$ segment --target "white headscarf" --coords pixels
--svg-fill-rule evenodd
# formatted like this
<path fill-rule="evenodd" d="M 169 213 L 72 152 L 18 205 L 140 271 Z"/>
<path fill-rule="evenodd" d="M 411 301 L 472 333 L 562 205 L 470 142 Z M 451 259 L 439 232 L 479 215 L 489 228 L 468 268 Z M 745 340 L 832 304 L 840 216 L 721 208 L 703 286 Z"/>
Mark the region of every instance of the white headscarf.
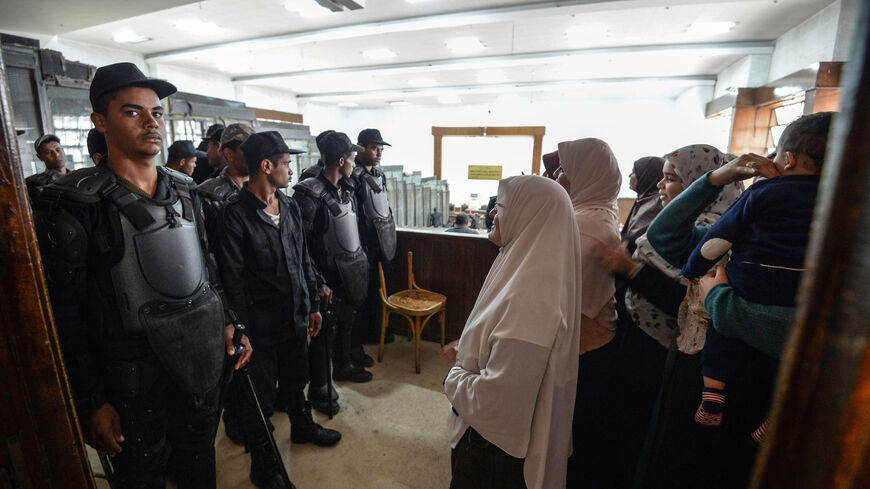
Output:
<path fill-rule="evenodd" d="M 614 296 L 615 290 L 614 275 L 594 256 L 593 251 L 596 246 L 615 247 L 620 243 L 617 198 L 622 180 L 617 161 L 606 142 L 592 137 L 558 144 L 558 150 L 563 171 L 570 183 L 569 192 L 580 234 L 583 253 L 582 260 L 582 314 L 591 319 L 598 319 L 597 324 L 611 331 L 611 335 L 602 337 L 595 342 L 600 344 L 585 345 L 585 349 L 595 349 L 607 343 L 612 337 L 616 317 Z M 583 336 L 593 333 L 587 330 Z M 608 310 L 602 310 L 609 305 Z"/>
<path fill-rule="evenodd" d="M 501 398 L 510 399 L 527 391 L 536 396 L 534 411 L 530 420 L 507 403 L 494 407 L 496 415 L 483 420 L 476 420 L 472 425 L 482 436 L 512 456 L 525 459 L 524 470 L 526 484 L 530 489 L 564 487 L 568 455 L 571 450 L 571 431 L 577 378 L 581 307 L 578 299 L 581 286 L 578 263 L 581 259 L 580 237 L 576 227 L 570 202 L 564 190 L 555 182 L 543 177 L 530 175 L 506 178 L 499 183 L 497 201 L 502 247 L 486 278 L 460 339 L 457 363 L 464 370 L 478 373 L 486 369 L 494 342 L 499 339 L 512 339 L 551 349 L 540 386 L 511 385 Z M 461 418 L 452 415 L 454 437 L 463 433 L 469 425 Z M 478 399 L 478 403 L 501 402 L 497 399 Z M 542 243 L 546 243 L 547 254 L 538 253 Z M 513 358 L 509 361 L 524 362 L 524 358 Z"/>
<path fill-rule="evenodd" d="M 693 182 L 708 172 L 716 169 L 725 163 L 723 154 L 713 146 L 702 144 L 694 144 L 677 149 L 665 157 L 672 165 L 684 188 L 688 188 Z M 677 319 L 663 312 L 640 295 L 629 290 L 626 295 L 626 307 L 634 323 L 665 347 L 669 346 L 677 332 Z M 644 234 L 636 242 L 637 248 L 632 258 L 654 266 L 668 276 L 685 285 L 689 283 L 682 277 L 680 268 L 674 267 L 656 252 Z M 725 211 L 739 196 L 742 191 L 742 185 L 738 182 L 724 186 L 718 198 L 699 215 L 695 222 L 696 227 L 715 223 Z M 681 339 L 681 351 L 688 353 L 695 353 L 703 347 L 702 320 L 692 319 L 691 321 L 681 320 L 680 328 L 685 331 Z"/>

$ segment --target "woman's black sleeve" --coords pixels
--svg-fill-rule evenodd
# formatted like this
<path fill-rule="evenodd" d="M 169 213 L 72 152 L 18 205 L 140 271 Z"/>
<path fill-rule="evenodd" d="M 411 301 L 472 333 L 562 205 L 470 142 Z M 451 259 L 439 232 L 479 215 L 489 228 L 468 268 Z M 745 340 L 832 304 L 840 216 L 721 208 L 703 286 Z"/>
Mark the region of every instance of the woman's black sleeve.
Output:
<path fill-rule="evenodd" d="M 667 314 L 676 316 L 680 305 L 686 295 L 687 287 L 668 276 L 653 266 L 646 264 L 633 279 L 628 280 L 628 288 L 640 295 Z"/>

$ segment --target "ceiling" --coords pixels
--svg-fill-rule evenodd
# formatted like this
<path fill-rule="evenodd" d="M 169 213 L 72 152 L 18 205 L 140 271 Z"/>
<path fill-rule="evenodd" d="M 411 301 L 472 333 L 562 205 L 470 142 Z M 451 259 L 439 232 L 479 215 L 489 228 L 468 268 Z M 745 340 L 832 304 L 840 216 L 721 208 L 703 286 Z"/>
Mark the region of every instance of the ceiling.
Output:
<path fill-rule="evenodd" d="M 370 105 L 405 97 L 427 100 L 436 96 L 559 90 L 603 80 L 645 83 L 651 93 L 673 96 L 688 85 L 710 84 L 719 72 L 747 54 L 770 54 L 775 39 L 830 4 L 832 0 L 636 0 L 632 1 L 574 0 L 541 2 L 513 0 L 365 0 L 365 9 L 332 13 L 310 19 L 291 9 L 314 5 L 314 0 L 211 0 L 189 4 L 168 0 L 151 0 L 148 14 L 131 10 L 121 17 L 118 12 L 145 2 L 42 0 L 41 4 L 53 4 L 52 17 L 78 19 L 82 12 L 98 12 L 91 25 L 72 30 L 56 29 L 62 38 L 141 52 L 149 63 L 162 63 L 230 76 L 237 83 L 259 85 L 292 91 L 307 99 Z M 457 53 L 446 44 L 457 37 L 479 39 L 477 52 Z M 734 21 L 733 29 L 719 33 L 688 28 L 692 24 Z M 131 32 L 150 40 L 135 44 L 119 44 L 112 39 L 119 32 Z M 364 54 L 372 49 L 392 56 L 373 60 Z M 26 14 L 41 2 L 20 2 Z M 4 14 L 0 27 L 20 21 Z M 186 21 L 206 22 L 198 27 L 183 27 Z M 108 5 L 121 4 L 110 13 Z M 645 95 L 640 88 L 628 92 Z"/>

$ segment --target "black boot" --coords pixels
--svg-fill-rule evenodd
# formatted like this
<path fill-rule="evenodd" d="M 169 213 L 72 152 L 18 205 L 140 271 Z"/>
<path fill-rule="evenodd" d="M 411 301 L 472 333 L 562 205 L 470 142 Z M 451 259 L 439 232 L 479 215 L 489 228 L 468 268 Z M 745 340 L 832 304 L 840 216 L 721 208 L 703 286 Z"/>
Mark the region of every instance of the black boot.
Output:
<path fill-rule="evenodd" d="M 366 353 L 361 344 L 351 348 L 351 359 L 353 363 L 362 367 L 372 367 L 374 364 L 374 359 Z"/>
<path fill-rule="evenodd" d="M 223 416 L 226 437 L 233 443 L 237 445 L 244 445 L 244 433 L 242 424 L 240 419 L 229 411 L 225 409 Z"/>
<path fill-rule="evenodd" d="M 285 483 L 277 459 L 276 461 L 269 443 L 267 442 L 251 449 L 251 465 L 249 477 L 252 483 L 260 489 L 297 489 L 291 482 L 289 488 Z"/>
<path fill-rule="evenodd" d="M 332 396 L 327 396 L 327 386 L 325 385 L 318 388 L 310 384 L 309 383 L 308 398 L 311 402 L 313 408 L 319 412 L 326 414 L 330 414 L 330 403 L 331 405 L 331 414 L 336 415 L 340 410 L 340 406 L 337 401 L 339 396 L 337 392 L 333 387 L 331 391 Z"/>
<path fill-rule="evenodd" d="M 291 425 L 291 441 L 294 443 L 313 443 L 319 446 L 330 446 L 334 445 L 340 441 L 341 435 L 338 431 L 324 428 L 320 425 L 314 422 L 311 412 L 311 402 L 305 402 L 301 409 L 295 408 L 289 414 Z"/>
<path fill-rule="evenodd" d="M 373 376 L 372 373 L 357 365 L 349 362 L 349 363 L 342 365 L 336 365 L 333 374 L 333 379 L 336 381 L 343 381 L 347 380 L 359 383 L 363 383 L 371 381 Z"/>

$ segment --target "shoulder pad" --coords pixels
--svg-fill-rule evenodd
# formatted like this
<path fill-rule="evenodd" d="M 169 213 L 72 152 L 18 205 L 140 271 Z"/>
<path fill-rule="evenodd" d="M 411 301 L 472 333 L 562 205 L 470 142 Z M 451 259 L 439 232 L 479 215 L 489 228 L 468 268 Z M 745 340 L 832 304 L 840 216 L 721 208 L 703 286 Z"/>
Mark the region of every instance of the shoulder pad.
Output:
<path fill-rule="evenodd" d="M 364 167 L 365 166 L 359 165 L 354 168 L 354 169 L 352 173 L 352 176 L 358 178 L 366 171 Z"/>
<path fill-rule="evenodd" d="M 42 194 L 44 198 L 49 199 L 61 197 L 80 202 L 96 202 L 100 200 L 99 191 L 111 185 L 116 181 L 114 173 L 105 166 L 95 166 L 72 171 L 44 187 Z"/>
<path fill-rule="evenodd" d="M 228 196 L 231 192 L 230 183 L 219 177 L 215 177 L 207 180 L 200 184 L 197 188 L 197 193 L 204 198 L 218 202 L 222 202 L 228 199 Z"/>
<path fill-rule="evenodd" d="M 236 193 L 231 195 L 226 199 L 226 203 L 227 205 L 235 203 L 239 201 L 240 197 L 240 193 Z"/>
<path fill-rule="evenodd" d="M 320 197 L 326 191 L 326 187 L 320 179 L 316 178 L 310 178 L 298 183 L 293 187 L 294 191 L 300 191 L 309 196 L 316 198 Z"/>
<path fill-rule="evenodd" d="M 156 171 L 161 172 L 169 177 L 177 183 L 189 186 L 189 187 L 193 188 L 197 187 L 192 177 L 189 176 L 182 172 L 168 168 L 164 166 L 158 166 Z"/>

